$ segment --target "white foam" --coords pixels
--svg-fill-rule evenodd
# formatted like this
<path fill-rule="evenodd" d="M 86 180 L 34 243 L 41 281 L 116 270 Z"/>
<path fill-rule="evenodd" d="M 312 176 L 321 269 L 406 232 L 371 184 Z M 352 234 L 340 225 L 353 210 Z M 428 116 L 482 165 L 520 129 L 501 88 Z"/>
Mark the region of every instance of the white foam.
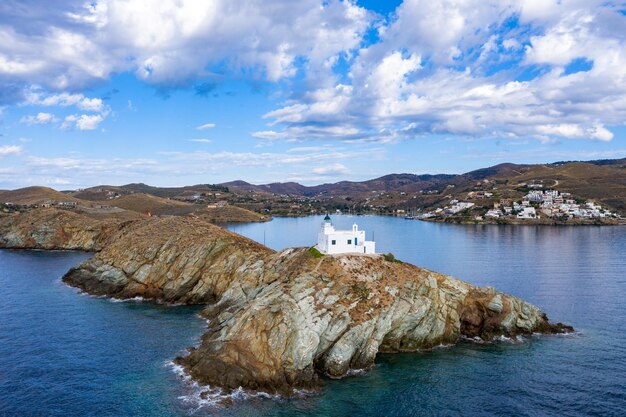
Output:
<path fill-rule="evenodd" d="M 190 407 L 190 411 L 192 414 L 204 408 L 222 408 L 226 405 L 236 401 L 245 401 L 254 398 L 261 398 L 273 400 L 278 400 L 283 398 L 279 395 L 275 395 L 259 391 L 251 392 L 240 387 L 234 390 L 229 393 L 225 393 L 221 388 L 208 385 L 203 385 L 192 379 L 190 375 L 186 373 L 183 367 L 171 361 L 169 361 L 165 364 L 182 380 L 186 393 L 178 397 L 183 403 Z M 305 395 L 303 390 L 294 390 L 294 394 L 298 396 Z"/>
<path fill-rule="evenodd" d="M 222 408 L 230 404 L 235 401 L 246 401 L 252 399 L 266 399 L 276 401 L 285 400 L 285 397 L 277 394 L 272 394 L 261 391 L 249 391 L 240 387 L 227 393 L 221 388 L 208 385 L 203 385 L 192 379 L 182 366 L 177 364 L 172 361 L 168 361 L 164 364 L 173 371 L 183 383 L 186 393 L 178 397 L 184 404 L 190 407 L 190 413 L 193 414 L 204 408 Z M 293 389 L 293 397 L 304 398 L 315 394 L 315 392 L 302 389 Z"/>
<path fill-rule="evenodd" d="M 124 299 L 112 297 L 108 300 L 111 302 L 115 303 L 132 302 L 139 302 L 150 301 L 152 300 L 147 300 L 144 298 L 140 296 L 134 296 L 136 297 Z"/>
<path fill-rule="evenodd" d="M 460 339 L 473 343 L 478 344 L 492 344 L 501 343 L 516 344 L 523 343 L 527 340 L 521 335 L 514 337 L 508 337 L 503 335 L 499 335 L 490 340 L 485 340 L 477 336 L 470 338 L 462 335 Z"/>
<path fill-rule="evenodd" d="M 349 369 L 346 374 L 346 376 L 363 376 L 367 374 L 369 372 L 371 368 L 368 368 L 364 369 Z"/>

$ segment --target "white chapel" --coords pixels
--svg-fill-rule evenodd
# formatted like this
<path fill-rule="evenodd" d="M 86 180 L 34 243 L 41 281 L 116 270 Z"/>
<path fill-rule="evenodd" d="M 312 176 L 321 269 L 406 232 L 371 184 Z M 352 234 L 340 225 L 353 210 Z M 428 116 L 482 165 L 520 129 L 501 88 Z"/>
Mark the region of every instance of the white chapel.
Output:
<path fill-rule="evenodd" d="M 375 241 L 365 241 L 365 231 L 358 229 L 358 225 L 354 224 L 351 230 L 335 230 L 330 218 L 327 214 L 322 224 L 321 229 L 318 235 L 318 241 L 316 248 L 321 252 L 327 254 L 358 253 L 371 254 L 375 254 Z"/>

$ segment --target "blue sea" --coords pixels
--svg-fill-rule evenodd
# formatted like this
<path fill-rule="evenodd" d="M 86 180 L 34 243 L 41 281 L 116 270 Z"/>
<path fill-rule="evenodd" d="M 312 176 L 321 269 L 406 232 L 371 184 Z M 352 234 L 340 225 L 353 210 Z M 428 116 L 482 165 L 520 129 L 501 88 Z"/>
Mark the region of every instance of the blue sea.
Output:
<path fill-rule="evenodd" d="M 625 416 L 626 408 L 626 227 L 582 227 L 447 225 L 376 216 L 334 216 L 333 220 L 337 228 L 348 228 L 355 222 L 376 240 L 378 252 L 392 252 L 399 259 L 454 276 L 480 286 L 491 285 L 500 290 L 521 297 L 543 308 L 551 319 L 573 325 L 577 331 L 574 335 L 533 337 L 519 341 L 504 340 L 489 344 L 463 342 L 455 346 L 414 353 L 379 355 L 376 366 L 366 374 L 335 381 L 328 380 L 320 393 L 287 399 L 237 394 L 226 408 L 198 395 L 202 389 L 184 378 L 170 361 L 198 342 L 207 324 L 197 316 L 201 307 L 170 307 L 138 300 L 124 302 L 84 295 L 59 281 L 68 268 L 92 255 L 81 252 L 0 251 L 0 416 L 436 416 Z M 267 223 L 228 226 L 232 230 L 276 249 L 314 244 L 321 217 L 279 218 Z"/>

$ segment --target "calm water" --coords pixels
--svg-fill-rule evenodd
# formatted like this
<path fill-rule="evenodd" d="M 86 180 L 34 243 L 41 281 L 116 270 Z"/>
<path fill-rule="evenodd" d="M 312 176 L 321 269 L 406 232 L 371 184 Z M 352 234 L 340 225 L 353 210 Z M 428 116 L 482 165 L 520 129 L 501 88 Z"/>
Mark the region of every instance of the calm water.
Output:
<path fill-rule="evenodd" d="M 479 286 L 490 285 L 526 299 L 542 307 L 552 319 L 573 324 L 579 331 L 578 335 L 538 337 L 521 343 L 500 343 L 484 345 L 464 343 L 454 347 L 413 354 L 381 355 L 375 368 L 364 376 L 328 382 L 322 394 L 293 400 L 260 399 L 236 400 L 231 408 L 200 407 L 193 394 L 198 391 L 178 376 L 167 362 L 197 342 L 206 325 L 197 316 L 197 308 L 160 306 L 148 303 L 111 301 L 82 295 L 60 283 L 60 277 L 72 265 L 90 256 L 82 253 L 0 251 L 0 288 L 4 297 L 0 307 L 0 415 L 42 415 L 172 416 L 176 415 L 255 416 L 306 416 L 521 415 L 533 416 L 554 415 L 626 416 L 626 227 L 574 227 L 468 226 L 444 225 L 384 217 L 357 217 L 337 216 L 332 219 L 338 228 L 347 228 L 356 220 L 371 239 L 373 231 L 379 252 L 392 252 L 400 259 L 462 278 Z M 230 229 L 276 248 L 312 244 L 322 217 L 298 219 L 276 219 L 269 223 L 230 226 Z"/>

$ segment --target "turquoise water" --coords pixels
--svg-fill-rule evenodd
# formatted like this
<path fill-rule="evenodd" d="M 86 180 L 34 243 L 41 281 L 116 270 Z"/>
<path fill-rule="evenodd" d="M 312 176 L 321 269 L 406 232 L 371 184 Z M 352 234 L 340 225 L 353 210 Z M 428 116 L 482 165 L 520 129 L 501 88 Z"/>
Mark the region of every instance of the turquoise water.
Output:
<path fill-rule="evenodd" d="M 198 340 L 206 325 L 197 316 L 198 308 L 161 306 L 157 304 L 137 302 L 118 302 L 82 295 L 60 283 L 60 277 L 71 266 L 90 255 L 73 252 L 0 251 L 0 288 L 4 297 L 0 307 L 0 414 L 27 416 L 57 415 L 156 416 L 194 415 L 203 416 L 313 416 L 516 415 L 524 416 L 577 415 L 626 416 L 626 336 L 623 331 L 626 320 L 626 227 L 561 227 L 444 225 L 386 217 L 337 216 L 332 219 L 338 228 L 348 228 L 355 220 L 371 239 L 373 231 L 379 252 L 392 252 L 400 259 L 462 278 L 477 285 L 490 285 L 526 299 L 542 307 L 552 319 L 572 324 L 580 332 L 576 335 L 536 337 L 520 343 L 504 342 L 482 345 L 470 343 L 413 354 L 380 355 L 376 367 L 365 375 L 327 382 L 321 394 L 294 399 L 236 398 L 228 409 L 202 404 L 195 395 L 199 391 L 176 374 L 168 362 Z M 268 223 L 229 226 L 232 230 L 277 248 L 313 244 L 321 218 L 312 217 L 299 219 L 276 219 Z"/>

